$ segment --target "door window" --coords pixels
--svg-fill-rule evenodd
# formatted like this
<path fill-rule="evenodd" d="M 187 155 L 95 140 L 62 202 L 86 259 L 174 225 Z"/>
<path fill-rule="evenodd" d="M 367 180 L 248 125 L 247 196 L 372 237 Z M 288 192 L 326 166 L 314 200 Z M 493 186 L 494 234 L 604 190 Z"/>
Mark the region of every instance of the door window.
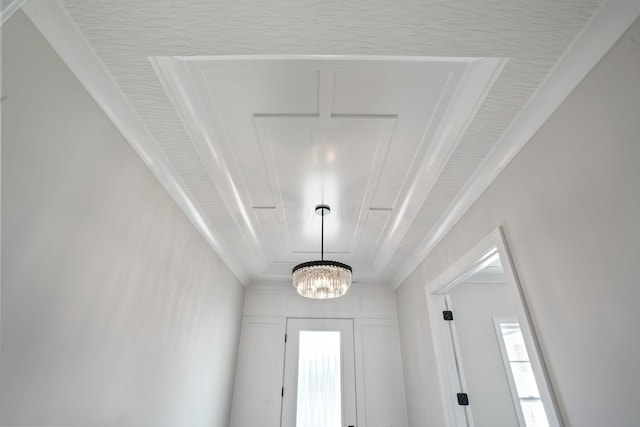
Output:
<path fill-rule="evenodd" d="M 299 342 L 298 373 L 296 416 L 296 427 L 340 427 L 342 415 L 341 366 L 341 335 L 339 331 L 300 331 Z"/>
<path fill-rule="evenodd" d="M 526 427 L 548 427 L 549 425 L 524 340 L 519 323 L 515 321 L 502 321 L 496 319 L 496 330 L 501 347 L 506 371 L 510 381 L 511 390 L 514 400 L 519 406 L 519 417 Z"/>
<path fill-rule="evenodd" d="M 283 386 L 282 416 L 281 427 L 338 427 L 356 424 L 355 376 L 353 330 L 353 321 L 349 319 L 287 319 L 287 340 L 285 354 L 285 366 Z"/>

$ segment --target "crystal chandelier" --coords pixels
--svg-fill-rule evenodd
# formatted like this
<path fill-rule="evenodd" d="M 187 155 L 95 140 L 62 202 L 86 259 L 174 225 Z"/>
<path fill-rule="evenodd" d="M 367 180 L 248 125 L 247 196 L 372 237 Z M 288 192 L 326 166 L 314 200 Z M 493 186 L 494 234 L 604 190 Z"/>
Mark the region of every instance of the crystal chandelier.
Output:
<path fill-rule="evenodd" d="M 324 247 L 323 243 L 324 233 L 324 216 L 330 214 L 330 206 L 321 204 L 315 207 L 315 212 L 322 217 L 321 234 L 321 260 L 311 261 L 302 263 L 294 267 L 292 271 L 293 281 L 293 286 L 301 296 L 316 299 L 323 299 L 334 298 L 342 296 L 346 293 L 351 284 L 352 274 L 352 268 L 348 265 L 339 262 L 324 260 Z"/>

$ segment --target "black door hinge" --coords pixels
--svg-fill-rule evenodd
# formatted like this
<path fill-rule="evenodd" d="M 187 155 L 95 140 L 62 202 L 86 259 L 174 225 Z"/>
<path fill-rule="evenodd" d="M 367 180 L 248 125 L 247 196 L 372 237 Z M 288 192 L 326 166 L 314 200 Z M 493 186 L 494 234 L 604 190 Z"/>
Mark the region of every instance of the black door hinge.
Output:
<path fill-rule="evenodd" d="M 443 316 L 444 320 L 448 321 L 452 321 L 453 319 L 453 315 L 452 311 L 446 310 L 444 311 L 443 312 Z"/>
<path fill-rule="evenodd" d="M 287 335 L 285 332 L 284 342 L 286 343 L 287 341 Z"/>
<path fill-rule="evenodd" d="M 469 401 L 468 396 L 466 393 L 457 393 L 457 400 L 459 405 L 462 406 L 467 406 L 469 405 Z"/>
<path fill-rule="evenodd" d="M 281 392 L 281 397 L 285 396 L 284 395 L 284 387 L 282 387 Z"/>

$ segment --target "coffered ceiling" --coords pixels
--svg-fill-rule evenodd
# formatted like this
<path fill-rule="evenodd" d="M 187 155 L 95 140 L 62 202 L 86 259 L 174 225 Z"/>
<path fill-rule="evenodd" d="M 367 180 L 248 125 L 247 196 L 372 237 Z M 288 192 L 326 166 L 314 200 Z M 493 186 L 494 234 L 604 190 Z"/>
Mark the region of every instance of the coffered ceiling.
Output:
<path fill-rule="evenodd" d="M 287 1 L 271 2 L 193 1 L 95 1 L 65 0 L 61 3 L 31 0 L 23 8 L 89 90 L 216 251 L 245 284 L 288 280 L 293 265 L 319 257 L 321 224 L 312 207 L 327 202 L 333 209 L 325 224 L 325 257 L 353 265 L 356 282 L 398 285 L 442 237 L 639 13 L 637 5 L 591 1 L 545 2 L 453 2 Z"/>

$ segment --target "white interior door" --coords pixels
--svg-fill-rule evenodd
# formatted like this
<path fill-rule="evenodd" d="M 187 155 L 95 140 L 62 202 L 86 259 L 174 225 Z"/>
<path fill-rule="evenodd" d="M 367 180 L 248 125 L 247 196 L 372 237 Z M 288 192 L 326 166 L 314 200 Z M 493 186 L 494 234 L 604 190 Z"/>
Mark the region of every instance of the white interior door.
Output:
<path fill-rule="evenodd" d="M 287 338 L 285 356 L 281 427 L 348 427 L 357 425 L 353 327 L 353 319 L 308 319 L 288 318 L 287 323 Z"/>
<path fill-rule="evenodd" d="M 473 414 L 473 426 L 478 427 L 512 426 L 527 427 L 549 427 L 549 423 L 524 340 L 509 290 L 504 283 L 490 283 L 462 282 L 454 287 L 447 296 L 447 305 L 454 315 L 450 330 L 454 344 L 457 358 L 456 363 L 463 386 L 462 390 L 468 394 L 469 408 Z"/>

